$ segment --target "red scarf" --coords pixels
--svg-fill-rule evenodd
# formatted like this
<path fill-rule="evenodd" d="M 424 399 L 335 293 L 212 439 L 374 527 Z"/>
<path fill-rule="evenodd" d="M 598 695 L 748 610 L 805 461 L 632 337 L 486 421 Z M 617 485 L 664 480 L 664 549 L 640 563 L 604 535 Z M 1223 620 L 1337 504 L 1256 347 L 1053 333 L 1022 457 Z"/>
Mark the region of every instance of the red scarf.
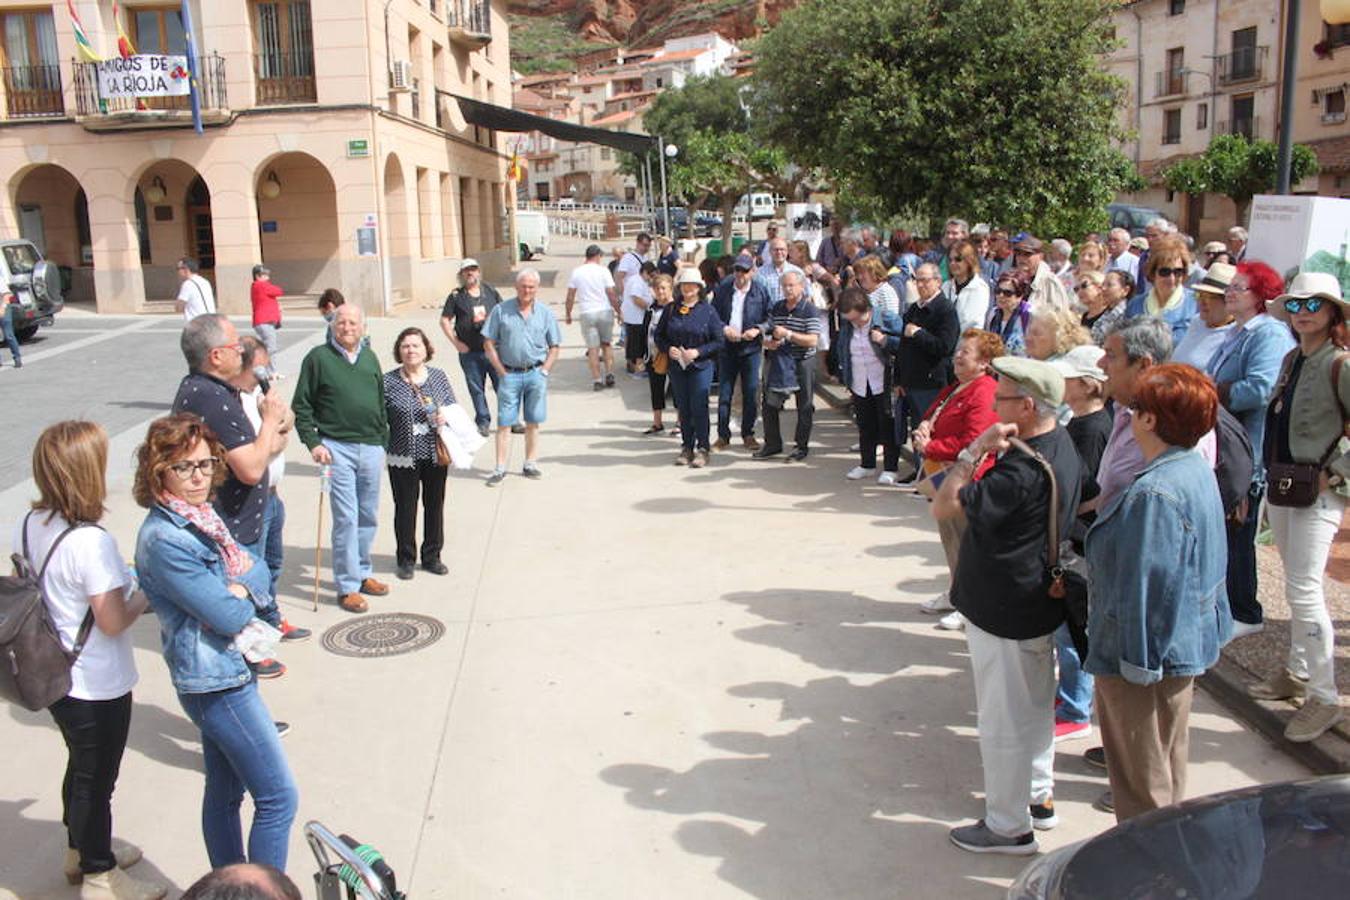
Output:
<path fill-rule="evenodd" d="M 251 569 L 253 562 L 251 558 L 238 544 L 219 515 L 210 504 L 192 505 L 174 495 L 165 494 L 160 497 L 162 504 L 170 510 L 186 519 L 219 546 L 223 557 L 227 578 L 236 579 Z"/>

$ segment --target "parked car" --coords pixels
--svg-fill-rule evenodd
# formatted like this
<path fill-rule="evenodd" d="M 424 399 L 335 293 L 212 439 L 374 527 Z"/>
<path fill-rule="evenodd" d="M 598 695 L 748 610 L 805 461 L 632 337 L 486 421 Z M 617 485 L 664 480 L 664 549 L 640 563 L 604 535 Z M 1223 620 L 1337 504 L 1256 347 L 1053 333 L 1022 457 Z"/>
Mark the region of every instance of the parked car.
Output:
<path fill-rule="evenodd" d="M 0 240 L 0 285 L 5 285 L 15 297 L 16 303 L 11 312 L 14 330 L 20 341 L 30 340 L 41 327 L 51 325 L 64 306 L 61 273 L 56 265 L 43 258 L 36 245 L 26 240 Z"/>
<path fill-rule="evenodd" d="M 748 195 L 742 195 L 735 208 L 735 215 L 752 220 L 762 220 L 775 218 L 777 207 L 784 199 L 777 195 L 766 193 L 753 193 Z"/>
<path fill-rule="evenodd" d="M 1143 236 L 1148 223 L 1157 218 L 1167 218 L 1164 214 L 1158 210 L 1147 207 L 1127 204 L 1111 203 L 1107 208 L 1111 228 L 1121 227 L 1126 229 L 1134 236 Z"/>
<path fill-rule="evenodd" d="M 538 255 L 547 254 L 549 246 L 549 234 L 547 214 L 541 211 L 516 210 L 515 214 L 516 218 L 516 234 L 519 247 L 520 259 L 525 262 Z"/>
<path fill-rule="evenodd" d="M 1039 857 L 1026 868 L 1008 891 L 1009 900 L 1111 900 L 1115 898 L 1186 898 L 1190 900 L 1265 900 L 1345 898 L 1350 889 L 1350 775 L 1338 775 L 1309 780 L 1256 786 L 1203 797 L 1133 818 L 1101 834 Z"/>
<path fill-rule="evenodd" d="M 719 215 L 705 211 L 695 211 L 694 220 L 694 235 L 698 237 L 708 237 L 715 233 L 715 229 L 720 229 L 722 221 Z M 678 236 L 687 236 L 689 232 L 689 212 L 687 208 L 672 206 L 670 210 L 670 220 L 671 234 Z M 659 208 L 654 212 L 653 230 L 659 233 L 665 232 L 662 226 L 662 213 Z"/>

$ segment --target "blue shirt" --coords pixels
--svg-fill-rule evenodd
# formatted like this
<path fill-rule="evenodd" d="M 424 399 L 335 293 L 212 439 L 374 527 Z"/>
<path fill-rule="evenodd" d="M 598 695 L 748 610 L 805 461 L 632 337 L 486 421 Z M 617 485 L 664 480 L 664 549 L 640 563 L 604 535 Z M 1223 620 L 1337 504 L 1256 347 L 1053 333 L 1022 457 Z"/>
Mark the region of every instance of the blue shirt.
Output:
<path fill-rule="evenodd" d="M 1266 409 L 1272 398 L 1284 357 L 1296 345 L 1289 325 L 1263 313 L 1247 321 L 1242 327 L 1233 329 L 1222 344 L 1212 355 L 1204 369 L 1220 388 L 1226 406 L 1241 422 L 1252 444 L 1254 462 L 1253 479 L 1257 484 L 1264 480 L 1263 453 Z"/>
<path fill-rule="evenodd" d="M 502 365 L 512 369 L 526 369 L 543 363 L 552 347 L 561 346 L 561 334 L 556 318 L 550 309 L 536 301 L 528 317 L 522 315 L 518 299 L 513 298 L 492 308 L 482 332 L 484 339 L 492 341 Z"/>

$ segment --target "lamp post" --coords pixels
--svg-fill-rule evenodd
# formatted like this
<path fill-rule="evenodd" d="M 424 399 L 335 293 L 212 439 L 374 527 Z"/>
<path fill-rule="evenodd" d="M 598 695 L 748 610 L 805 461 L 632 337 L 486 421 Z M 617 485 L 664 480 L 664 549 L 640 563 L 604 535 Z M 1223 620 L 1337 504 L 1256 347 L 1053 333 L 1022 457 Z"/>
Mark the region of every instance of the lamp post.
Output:
<path fill-rule="evenodd" d="M 669 204 L 666 171 L 666 158 L 669 157 L 673 161 L 678 154 L 678 147 L 673 144 L 666 144 L 663 138 L 658 136 L 658 142 L 663 215 L 662 220 L 662 233 L 669 235 L 670 231 Z"/>
<path fill-rule="evenodd" d="M 1300 0 L 1289 0 L 1285 3 L 1286 25 L 1280 107 L 1280 126 L 1278 138 L 1277 175 L 1276 194 L 1290 194 L 1291 187 L 1293 110 L 1296 87 L 1298 36 L 1301 4 Z"/>

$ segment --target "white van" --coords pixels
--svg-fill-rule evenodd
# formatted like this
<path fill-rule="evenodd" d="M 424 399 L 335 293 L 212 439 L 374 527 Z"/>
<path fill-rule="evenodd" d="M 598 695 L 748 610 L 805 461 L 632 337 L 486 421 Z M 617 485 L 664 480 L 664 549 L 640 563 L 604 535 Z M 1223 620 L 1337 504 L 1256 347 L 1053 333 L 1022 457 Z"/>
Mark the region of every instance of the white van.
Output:
<path fill-rule="evenodd" d="M 548 253 L 549 237 L 547 214 L 541 211 L 516 210 L 516 233 L 519 249 L 519 254 L 522 261 L 528 260 L 537 255 L 544 255 Z"/>
<path fill-rule="evenodd" d="M 764 220 L 774 218 L 777 205 L 781 202 L 781 198 L 769 193 L 753 193 L 749 195 L 742 195 L 735 208 L 735 215 L 740 218 L 747 218 L 753 220 Z"/>

